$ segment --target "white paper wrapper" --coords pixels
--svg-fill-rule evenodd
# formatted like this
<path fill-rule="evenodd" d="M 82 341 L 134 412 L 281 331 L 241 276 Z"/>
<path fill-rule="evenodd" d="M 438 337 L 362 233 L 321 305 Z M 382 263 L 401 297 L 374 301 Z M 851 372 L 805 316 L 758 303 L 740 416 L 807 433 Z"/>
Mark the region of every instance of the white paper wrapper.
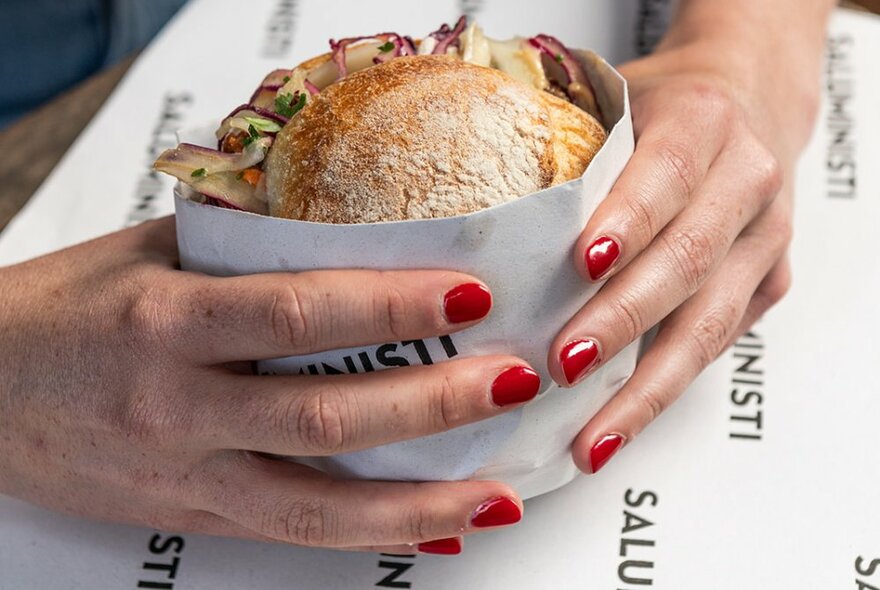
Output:
<path fill-rule="evenodd" d="M 595 85 L 610 135 L 582 178 L 496 207 L 453 218 L 352 225 L 332 225 L 272 218 L 199 204 L 186 198 L 189 188 L 179 184 L 176 191 L 177 229 L 182 268 L 218 275 L 236 275 L 272 271 L 298 271 L 332 268 L 418 269 L 447 268 L 473 274 L 491 286 L 494 304 L 490 317 L 476 327 L 446 337 L 413 342 L 401 342 L 260 362 L 260 373 L 306 373 L 359 372 L 487 354 L 513 354 L 523 358 L 540 372 L 544 389 L 537 399 L 519 410 L 436 435 L 327 458 L 297 459 L 337 476 L 390 480 L 500 479 L 509 483 L 525 498 L 545 493 L 569 482 L 578 473 L 569 455 L 574 436 L 631 375 L 637 354 L 637 343 L 624 350 L 577 388 L 565 389 L 554 386 L 545 365 L 551 340 L 579 308 L 599 289 L 586 283 L 573 269 L 571 250 L 587 219 L 610 189 L 633 151 L 633 135 L 625 82 L 607 63 L 588 51 L 578 53 Z M 187 134 L 186 141 L 211 145 L 213 134 Z"/>

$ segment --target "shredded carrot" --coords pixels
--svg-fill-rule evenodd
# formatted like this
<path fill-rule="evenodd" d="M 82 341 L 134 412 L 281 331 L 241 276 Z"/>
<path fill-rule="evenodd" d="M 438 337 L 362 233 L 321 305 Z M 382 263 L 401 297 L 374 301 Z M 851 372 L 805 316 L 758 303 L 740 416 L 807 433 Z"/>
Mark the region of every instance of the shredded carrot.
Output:
<path fill-rule="evenodd" d="M 252 186 L 256 186 L 259 181 L 261 177 L 262 173 L 259 169 L 255 168 L 249 168 L 242 171 L 241 178 L 246 182 Z"/>

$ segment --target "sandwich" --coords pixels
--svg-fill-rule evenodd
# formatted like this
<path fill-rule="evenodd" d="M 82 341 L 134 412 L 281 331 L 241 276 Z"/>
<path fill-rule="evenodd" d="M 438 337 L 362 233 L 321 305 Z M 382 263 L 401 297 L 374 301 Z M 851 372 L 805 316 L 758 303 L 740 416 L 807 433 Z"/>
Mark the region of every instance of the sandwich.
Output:
<path fill-rule="evenodd" d="M 185 143 L 162 153 L 153 166 L 190 186 L 192 198 L 211 205 L 297 220 L 343 224 L 437 218 L 466 214 L 507 202 L 580 177 L 607 137 L 600 105 L 582 62 L 557 39 L 547 35 L 498 41 L 486 37 L 479 27 L 462 18 L 452 27 L 445 25 L 420 40 L 392 33 L 330 41 L 330 51 L 290 69 L 275 70 L 265 77 L 248 102 L 234 109 L 216 129 L 217 149 Z"/>

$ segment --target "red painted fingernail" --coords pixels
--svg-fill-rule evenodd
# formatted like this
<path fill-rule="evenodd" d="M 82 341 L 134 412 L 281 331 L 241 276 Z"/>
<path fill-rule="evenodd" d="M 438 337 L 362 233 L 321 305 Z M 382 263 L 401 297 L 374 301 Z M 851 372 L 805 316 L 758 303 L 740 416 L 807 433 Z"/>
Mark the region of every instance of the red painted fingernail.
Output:
<path fill-rule="evenodd" d="M 454 323 L 468 322 L 480 319 L 487 315 L 492 305 L 492 298 L 488 289 L 481 284 L 473 283 L 468 283 L 457 286 L 446 293 L 444 297 L 444 312 L 449 322 Z"/>
<path fill-rule="evenodd" d="M 507 497 L 499 497 L 486 501 L 475 509 L 471 517 L 471 525 L 477 527 L 489 527 L 509 525 L 520 521 L 522 517 L 522 513 L 518 505 Z"/>
<path fill-rule="evenodd" d="M 606 435 L 597 441 L 590 450 L 590 465 L 592 474 L 598 472 L 624 444 L 625 439 L 622 435 L 614 433 Z"/>
<path fill-rule="evenodd" d="M 460 554 L 462 550 L 462 541 L 461 537 L 454 537 L 419 543 L 418 548 L 420 553 L 447 555 L 453 555 Z"/>
<path fill-rule="evenodd" d="M 601 236 L 594 241 L 589 247 L 586 252 L 585 259 L 587 269 L 592 280 L 597 280 L 605 274 L 618 259 L 620 252 L 619 244 L 614 240 L 606 236 Z"/>
<path fill-rule="evenodd" d="M 598 347 L 597 343 L 593 340 L 589 339 L 573 341 L 564 346 L 560 354 L 560 361 L 565 378 L 569 385 L 573 385 L 585 377 L 600 361 Z"/>
<path fill-rule="evenodd" d="M 539 392 L 541 380 L 537 373 L 528 367 L 517 366 L 506 370 L 496 377 L 491 386 L 491 394 L 493 402 L 499 406 L 503 406 L 526 402 L 534 398 Z"/>

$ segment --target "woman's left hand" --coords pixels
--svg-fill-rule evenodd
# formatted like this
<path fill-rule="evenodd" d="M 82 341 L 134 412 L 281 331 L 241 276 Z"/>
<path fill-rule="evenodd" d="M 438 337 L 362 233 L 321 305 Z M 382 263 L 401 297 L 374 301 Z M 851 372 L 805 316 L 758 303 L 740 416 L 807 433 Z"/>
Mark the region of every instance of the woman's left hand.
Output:
<path fill-rule="evenodd" d="M 752 87 L 736 77 L 737 67 L 726 67 L 743 58 L 729 53 L 736 45 L 717 46 L 706 41 L 667 48 L 619 68 L 629 83 L 636 143 L 635 153 L 611 192 L 589 221 L 574 249 L 575 265 L 588 281 L 611 278 L 559 333 L 548 354 L 551 373 L 558 383 L 573 386 L 656 324 L 661 323 L 654 343 L 640 361 L 632 378 L 583 430 L 572 447 L 575 461 L 584 472 L 595 472 L 618 450 L 676 400 L 697 375 L 787 291 L 790 279 L 786 254 L 792 231 L 792 197 L 789 183 L 797 156 L 810 134 L 818 96 L 818 76 L 803 88 L 785 88 L 786 77 L 762 78 L 750 66 L 743 68 L 761 81 Z M 777 97 L 787 97 L 784 109 L 776 103 Z"/>

